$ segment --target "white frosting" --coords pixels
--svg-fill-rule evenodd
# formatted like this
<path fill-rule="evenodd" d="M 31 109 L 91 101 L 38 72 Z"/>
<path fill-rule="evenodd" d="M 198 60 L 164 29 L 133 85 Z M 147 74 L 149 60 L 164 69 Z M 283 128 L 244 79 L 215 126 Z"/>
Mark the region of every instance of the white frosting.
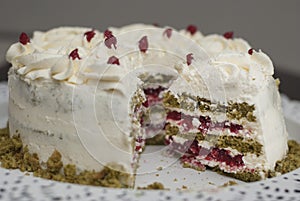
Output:
<path fill-rule="evenodd" d="M 110 93 L 100 90 L 95 91 L 94 87 L 87 85 L 82 85 L 78 88 L 66 82 L 55 83 L 42 80 L 38 80 L 30 83 L 23 80 L 17 75 L 11 72 L 9 76 L 9 126 L 12 135 L 20 132 L 24 144 L 29 146 L 30 151 L 38 153 L 42 161 L 46 161 L 56 148 L 62 154 L 64 164 L 72 163 L 76 165 L 80 170 L 84 169 L 91 170 L 101 170 L 104 165 L 115 163 L 123 165 L 129 173 L 135 173 L 131 166 L 133 154 L 133 148 L 131 147 L 132 139 L 128 134 L 123 132 L 114 125 L 114 121 L 108 106 Z M 94 101 L 97 101 L 96 107 L 91 107 Z"/>
<path fill-rule="evenodd" d="M 87 28 L 79 28 L 64 27 L 53 29 L 47 32 L 34 32 L 33 38 L 31 39 L 30 43 L 24 45 L 20 43 L 16 43 L 11 46 L 7 52 L 6 58 L 8 62 L 12 63 L 15 68 L 17 68 L 19 74 L 30 80 L 35 80 L 40 78 L 57 80 L 80 84 L 83 83 L 79 73 L 80 66 L 89 64 L 89 62 L 93 62 L 89 56 L 97 45 L 101 41 L 103 37 L 101 33 L 95 30 L 95 35 L 89 43 L 83 33 L 92 30 Z M 78 60 L 78 59 L 73 60 L 69 58 L 69 53 L 78 47 L 78 53 L 82 59 Z"/>
<path fill-rule="evenodd" d="M 90 28 L 63 27 L 44 32 L 35 32 L 31 42 L 25 45 L 18 43 L 14 44 L 9 48 L 6 58 L 12 65 L 9 78 L 10 96 L 10 119 L 11 129 L 17 129 L 22 130 L 22 126 L 27 125 L 32 129 L 36 128 L 46 132 L 53 127 L 54 134 L 56 129 L 68 136 L 75 131 L 75 123 L 81 125 L 79 132 L 88 139 L 82 138 L 83 143 L 90 145 L 95 142 L 88 134 L 94 136 L 96 131 L 89 121 L 94 111 L 86 109 L 92 105 L 92 109 L 96 109 L 96 116 L 101 118 L 93 122 L 99 124 L 102 130 L 99 140 L 110 138 L 114 147 L 121 147 L 119 151 L 109 152 L 111 157 L 102 159 L 106 162 L 115 161 L 122 161 L 128 168 L 130 161 L 129 156 L 118 155 L 120 151 L 131 155 L 128 144 L 131 126 L 129 102 L 140 81 L 137 77 L 146 71 L 163 72 L 174 75 L 177 79 L 170 87 L 171 92 L 178 93 L 186 92 L 222 102 L 232 101 L 237 102 L 245 101 L 251 104 L 255 104 L 258 125 L 257 130 L 261 132 L 261 141 L 264 146 L 266 159 L 269 167 L 273 168 L 276 160 L 281 159 L 287 149 L 286 144 L 287 136 L 280 107 L 280 101 L 273 77 L 273 65 L 269 57 L 261 51 L 253 51 L 252 55 L 247 54 L 251 46 L 242 39 L 227 39 L 219 35 L 212 35 L 204 36 L 199 32 L 193 35 L 183 30 L 177 32 L 173 29 L 171 37 L 167 37 L 163 34 L 166 28 L 159 29 L 152 26 L 138 24 L 119 28 L 110 28 L 117 40 L 116 50 L 113 46 L 110 50 L 105 46 L 103 34 L 95 30 L 96 34 L 89 43 L 84 35 Z M 55 105 L 47 105 L 41 104 L 40 108 L 27 103 L 26 99 L 36 92 L 40 93 L 39 96 L 54 102 L 61 98 L 60 106 L 65 107 L 69 104 L 63 97 L 72 96 L 79 97 L 78 102 L 73 102 L 73 107 L 77 108 L 75 117 L 67 116 L 62 112 L 53 113 Z M 74 138 L 64 137 L 64 142 L 61 146 L 62 152 L 66 152 L 68 157 L 72 157 L 73 149 L 68 150 L 63 144 L 75 142 L 74 147 L 79 141 Z M 144 36 L 148 36 L 149 48 L 146 53 L 140 52 L 138 47 L 139 41 Z M 37 144 L 47 142 L 47 137 L 34 139 L 29 133 L 27 142 L 31 141 L 33 147 Z M 57 99 L 50 98 L 49 90 L 41 91 L 38 87 L 56 87 L 59 82 L 59 86 L 52 93 Z M 106 62 L 112 56 L 119 57 L 120 65 L 110 65 Z M 68 56 L 77 47 L 81 59 L 73 60 Z M 190 67 L 186 62 L 186 56 L 192 52 L 194 58 Z M 100 147 L 93 146 L 91 152 L 108 152 L 109 148 L 105 150 Z M 80 158 L 82 164 L 89 164 L 90 157 L 85 157 Z M 26 115 L 30 115 L 33 120 L 20 124 L 26 119 Z M 59 141 L 53 141 L 51 146 L 44 145 L 49 148 L 54 148 Z M 106 133 L 114 133 L 109 138 Z M 271 136 L 278 140 L 270 141 Z M 23 91 L 16 90 L 23 87 Z M 91 102 L 94 97 L 97 101 Z M 24 127 L 24 132 L 29 130 Z M 82 146 L 78 150 L 84 150 Z M 95 164 L 89 167 L 96 167 Z M 277 126 L 273 126 L 275 121 Z M 24 97 L 20 97 L 21 93 Z"/>
<path fill-rule="evenodd" d="M 103 42 L 103 34 L 97 31 L 95 36 L 89 43 L 83 34 L 90 29 L 84 28 L 63 27 L 44 32 L 35 32 L 30 44 L 24 45 L 17 43 L 11 46 L 7 53 L 7 59 L 14 67 L 21 68 L 19 73 L 32 80 L 40 78 L 47 78 L 52 77 L 53 79 L 70 81 L 70 77 L 74 76 L 78 77 L 80 73 L 100 73 L 94 68 L 88 68 L 89 65 L 95 63 L 93 52 L 98 44 Z M 269 75 L 273 75 L 273 66 L 271 61 L 265 54 L 260 51 L 253 51 L 253 55 L 249 55 L 248 51 L 251 47 L 247 42 L 242 39 L 226 39 L 222 36 L 218 35 L 212 35 L 204 36 L 199 32 L 193 35 L 183 30 L 179 32 L 182 37 L 196 41 L 205 51 L 210 57 L 212 65 L 217 67 L 225 84 L 229 85 L 237 81 L 242 80 L 247 83 L 247 87 L 251 84 L 263 85 L 265 81 L 264 76 Z M 149 25 L 136 24 L 134 25 L 126 26 L 120 29 L 114 28 L 109 28 L 117 38 L 117 50 L 105 48 L 106 58 L 98 52 L 97 62 L 102 61 L 103 68 L 106 66 L 107 58 L 113 55 L 121 55 L 129 50 L 137 50 L 140 31 L 146 35 L 148 32 L 149 48 L 159 49 L 163 57 L 168 56 L 166 51 L 171 51 L 176 54 L 181 52 L 173 48 L 175 43 L 177 47 L 182 41 L 176 41 L 177 37 L 166 38 L 163 34 L 164 29 L 157 29 Z M 144 60 L 151 58 L 156 57 L 157 52 L 153 52 L 153 57 L 152 53 L 148 53 L 146 58 L 139 54 L 127 55 L 125 59 L 121 59 L 120 69 L 127 66 L 131 68 L 136 68 L 137 64 L 146 64 Z M 74 48 L 79 48 L 79 54 L 82 59 L 75 62 L 68 62 L 68 55 Z M 84 65 L 84 72 L 79 71 L 79 67 Z M 38 75 L 41 70 L 41 75 L 32 76 L 32 70 Z M 189 50 L 185 50 L 186 54 L 177 56 L 184 58 Z M 154 29 L 161 34 L 151 34 Z M 122 75 L 124 72 L 120 71 L 114 74 Z M 126 41 L 121 41 L 124 37 L 121 35 L 126 35 Z M 188 69 L 186 65 L 183 64 L 182 68 Z M 92 77 L 87 76 L 83 79 L 91 79 Z M 64 73 L 57 75 L 58 68 L 60 73 Z M 131 66 L 132 62 L 138 62 Z M 185 48 L 184 43 L 181 48 Z M 47 68 L 50 72 L 45 72 Z M 77 84 L 83 83 L 79 81 Z M 173 35 L 176 30 L 173 30 Z"/>

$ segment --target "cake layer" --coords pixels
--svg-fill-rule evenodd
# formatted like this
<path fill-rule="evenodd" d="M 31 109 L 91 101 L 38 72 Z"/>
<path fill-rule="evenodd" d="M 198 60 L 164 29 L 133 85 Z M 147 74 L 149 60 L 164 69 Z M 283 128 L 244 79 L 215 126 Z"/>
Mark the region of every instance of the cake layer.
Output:
<path fill-rule="evenodd" d="M 172 109 L 172 110 L 177 109 L 182 109 L 189 114 L 200 114 L 198 113 L 205 114 L 214 113 L 214 115 L 223 115 L 223 119 L 225 117 L 235 120 L 233 119 L 239 120 L 244 118 L 246 120 L 250 122 L 256 122 L 256 117 L 254 116 L 254 112 L 255 108 L 254 105 L 250 105 L 245 102 L 240 103 L 236 102 L 229 102 L 225 105 L 218 103 L 211 103 L 211 101 L 207 99 L 202 97 L 189 95 L 185 93 L 181 94 L 177 97 L 169 92 L 164 94 L 163 102 L 166 107 Z"/>
<path fill-rule="evenodd" d="M 211 168 L 216 168 L 223 171 L 227 173 L 242 174 L 251 174 L 255 177 L 258 177 L 258 180 L 266 177 L 270 169 L 266 164 L 265 156 L 262 155 L 258 156 L 256 154 L 248 153 L 242 153 L 235 149 L 228 147 L 224 148 L 208 143 L 205 141 L 200 142 L 196 140 L 184 140 L 174 136 L 175 137 L 170 137 L 168 141 L 169 145 L 169 151 L 175 151 L 181 155 L 180 159 L 184 166 L 185 167 L 190 167 L 202 171 L 206 169 L 206 167 Z"/>
<path fill-rule="evenodd" d="M 279 99 L 278 91 L 276 93 L 276 86 L 274 81 L 270 80 L 268 87 L 263 90 L 255 97 L 252 100 L 255 104 L 229 102 L 228 106 L 219 106 L 225 111 L 217 110 L 209 110 L 211 105 L 210 101 L 198 97 L 193 99 L 186 95 L 178 94 L 173 95 L 169 90 L 161 87 L 144 89 L 146 101 L 142 104 L 146 109 L 141 118 L 141 125 L 147 132 L 151 131 L 155 134 L 167 133 L 167 137 L 176 135 L 182 138 L 195 138 L 202 141 L 214 141 L 217 147 L 227 148 L 231 148 L 241 152 L 254 154 L 263 158 L 265 170 L 263 171 L 273 170 L 275 166 L 276 161 L 285 155 L 286 145 L 286 133 L 284 124 L 279 123 L 283 120 L 280 116 L 280 111 L 274 108 L 262 107 L 260 98 L 264 97 L 265 101 L 275 101 L 271 104 L 277 104 L 278 109 Z M 156 124 L 152 121 L 150 111 L 159 105 L 163 107 L 160 124 Z M 274 130 L 274 126 L 270 126 L 266 127 L 270 120 L 266 119 L 266 114 L 270 115 L 273 121 L 278 123 L 276 126 L 279 132 Z M 188 102 L 194 105 L 185 107 L 185 104 L 179 104 L 180 100 L 185 100 L 188 98 L 192 99 Z M 280 147 L 279 149 L 276 149 L 278 155 L 273 155 L 269 148 L 273 146 Z M 274 135 L 274 132 L 277 132 L 277 138 L 270 142 L 265 140 Z M 207 106 L 207 110 L 203 111 L 200 106 L 204 101 Z M 277 96 L 277 100 L 272 98 Z M 272 93 L 272 96 L 266 95 Z M 267 133 L 265 130 L 269 130 Z"/>
<path fill-rule="evenodd" d="M 210 135 L 208 134 L 204 136 L 201 132 L 195 133 L 182 133 L 174 135 L 168 135 L 171 128 L 167 128 L 169 129 L 166 131 L 167 136 L 166 137 L 167 143 L 169 139 L 180 138 L 181 140 L 179 141 L 192 140 L 196 139 L 199 143 L 202 142 L 207 142 L 213 146 L 215 146 L 225 148 L 230 148 L 235 149 L 242 153 L 252 153 L 259 156 L 263 154 L 263 151 L 262 144 L 255 140 L 251 139 L 246 139 L 242 137 L 238 136 L 218 135 Z"/>

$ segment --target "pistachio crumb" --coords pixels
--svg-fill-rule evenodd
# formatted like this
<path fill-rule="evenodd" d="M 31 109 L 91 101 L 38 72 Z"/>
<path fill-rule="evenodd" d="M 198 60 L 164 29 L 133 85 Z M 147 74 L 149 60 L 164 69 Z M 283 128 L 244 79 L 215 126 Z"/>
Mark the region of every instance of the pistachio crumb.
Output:
<path fill-rule="evenodd" d="M 162 183 L 158 182 L 154 182 L 154 183 L 147 185 L 149 186 L 143 187 L 138 187 L 138 189 L 143 190 L 150 190 L 148 189 L 155 190 L 169 190 L 167 189 L 166 189 Z"/>

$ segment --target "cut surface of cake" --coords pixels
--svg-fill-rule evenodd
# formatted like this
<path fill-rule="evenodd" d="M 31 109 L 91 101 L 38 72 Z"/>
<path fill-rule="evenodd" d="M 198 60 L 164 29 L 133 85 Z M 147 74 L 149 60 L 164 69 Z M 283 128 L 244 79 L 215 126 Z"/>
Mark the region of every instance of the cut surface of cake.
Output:
<path fill-rule="evenodd" d="M 170 152 L 178 154 L 184 166 L 202 170 L 209 167 L 246 181 L 256 181 L 267 177 L 270 171 L 274 171 L 276 161 L 283 159 L 287 151 L 287 134 L 282 113 L 277 81 L 273 77 L 273 65 L 269 57 L 260 51 L 255 51 L 245 40 L 232 38 L 232 33 L 204 36 L 198 31 L 193 33 L 189 29 L 178 32 L 171 27 L 159 28 L 148 25 L 137 24 L 119 28 L 110 28 L 102 33 L 93 29 L 73 27 L 63 27 L 44 32 L 35 32 L 31 39 L 22 32 L 19 42 L 12 45 L 7 53 L 7 59 L 12 65 L 9 74 L 9 127 L 11 135 L 19 134 L 31 152 L 37 152 L 42 161 L 46 161 L 53 151 L 57 150 L 61 153 L 63 162 L 74 164 L 81 170 L 100 170 L 107 166 L 130 174 L 127 186 L 133 186 L 139 156 L 149 139 L 155 139 L 166 144 Z"/>

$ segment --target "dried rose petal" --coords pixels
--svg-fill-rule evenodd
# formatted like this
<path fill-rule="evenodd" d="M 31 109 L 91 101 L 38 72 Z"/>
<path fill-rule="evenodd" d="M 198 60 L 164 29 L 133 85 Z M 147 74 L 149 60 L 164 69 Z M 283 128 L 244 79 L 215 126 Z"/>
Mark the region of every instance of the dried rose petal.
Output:
<path fill-rule="evenodd" d="M 115 56 L 112 56 L 108 59 L 107 64 L 113 64 L 120 65 L 119 59 Z"/>
<path fill-rule="evenodd" d="M 25 45 L 30 42 L 30 39 L 26 33 L 22 32 L 19 37 L 19 42 L 24 45 Z"/>
<path fill-rule="evenodd" d="M 110 30 L 105 30 L 104 34 L 105 40 L 104 42 L 106 46 L 110 49 L 112 48 L 112 44 L 116 50 L 116 48 L 117 40 L 115 36 L 114 36 Z"/>
<path fill-rule="evenodd" d="M 193 62 L 191 61 L 195 58 L 193 58 L 193 55 L 194 54 L 190 53 L 186 55 L 186 61 L 188 66 Z"/>
<path fill-rule="evenodd" d="M 253 48 L 252 48 L 248 50 L 248 54 L 252 55 L 253 53 Z"/>
<path fill-rule="evenodd" d="M 90 30 L 92 31 L 88 31 L 84 33 L 84 37 L 85 35 L 87 40 L 89 43 L 91 40 L 95 35 L 96 34 L 94 30 Z"/>
<path fill-rule="evenodd" d="M 156 27 L 159 27 L 159 25 L 160 24 L 156 23 L 151 24 Z"/>
<path fill-rule="evenodd" d="M 147 36 L 143 36 L 139 41 L 139 47 L 140 51 L 145 53 L 147 51 L 148 47 L 148 41 Z"/>
<path fill-rule="evenodd" d="M 166 35 L 169 39 L 171 37 L 172 33 L 172 29 L 171 28 L 167 28 L 163 33 L 163 35 Z"/>
<path fill-rule="evenodd" d="M 234 34 L 234 32 L 230 31 L 232 32 L 227 32 L 222 35 L 227 39 L 232 39 Z"/>
<path fill-rule="evenodd" d="M 81 59 L 78 52 L 78 48 L 74 49 L 69 55 L 69 59 L 70 58 L 73 60 L 77 59 L 80 60 Z"/>
<path fill-rule="evenodd" d="M 142 147 L 140 146 L 136 146 L 135 149 L 135 151 L 140 151 Z"/>
<path fill-rule="evenodd" d="M 112 31 L 111 31 L 107 29 L 107 30 L 104 31 L 104 36 L 105 38 L 109 38 L 113 36 Z"/>
<path fill-rule="evenodd" d="M 113 37 L 105 39 L 105 44 L 110 50 L 112 46 L 113 45 L 116 50 L 116 47 L 117 41 L 116 37 L 113 36 Z"/>
<path fill-rule="evenodd" d="M 194 35 L 197 31 L 197 27 L 194 25 L 190 25 L 186 28 L 186 32 L 187 31 L 192 35 Z"/>

